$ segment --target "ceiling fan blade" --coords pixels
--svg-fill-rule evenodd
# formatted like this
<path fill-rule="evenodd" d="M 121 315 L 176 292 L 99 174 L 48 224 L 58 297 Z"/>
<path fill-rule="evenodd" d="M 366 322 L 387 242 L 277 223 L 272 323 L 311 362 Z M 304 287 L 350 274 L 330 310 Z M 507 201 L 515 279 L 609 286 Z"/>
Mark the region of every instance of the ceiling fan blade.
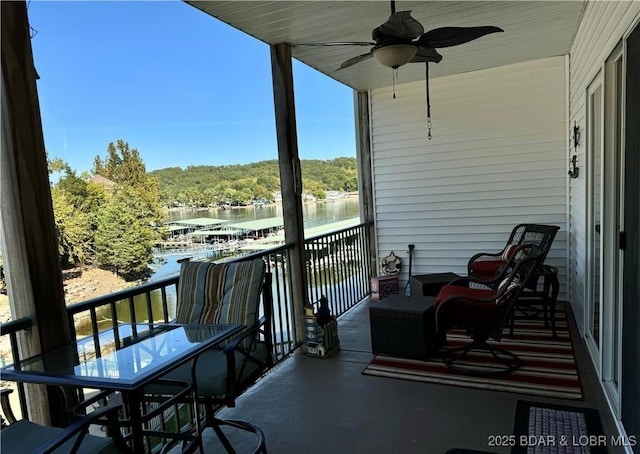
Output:
<path fill-rule="evenodd" d="M 373 39 L 378 43 L 381 43 L 380 37 L 389 37 L 397 39 L 414 39 L 424 33 L 424 29 L 420 22 L 419 22 L 410 15 L 411 11 L 400 11 L 392 14 L 385 23 L 373 30 L 372 35 Z"/>
<path fill-rule="evenodd" d="M 435 63 L 439 63 L 443 58 L 434 48 L 428 47 L 418 47 L 416 54 L 410 62 L 411 63 L 431 62 Z"/>
<path fill-rule="evenodd" d="M 444 27 L 431 30 L 423 34 L 417 41 L 420 46 L 439 48 L 455 46 L 469 42 L 488 34 L 504 31 L 502 29 L 494 26 L 481 26 L 479 27 Z"/>
<path fill-rule="evenodd" d="M 345 69 L 346 68 L 352 66 L 373 56 L 373 52 L 368 52 L 368 53 L 357 56 L 349 59 L 343 62 L 337 70 Z"/>
<path fill-rule="evenodd" d="M 300 43 L 292 44 L 292 47 L 313 46 L 331 47 L 332 46 L 374 46 L 377 44 L 374 42 L 327 42 L 323 43 Z"/>

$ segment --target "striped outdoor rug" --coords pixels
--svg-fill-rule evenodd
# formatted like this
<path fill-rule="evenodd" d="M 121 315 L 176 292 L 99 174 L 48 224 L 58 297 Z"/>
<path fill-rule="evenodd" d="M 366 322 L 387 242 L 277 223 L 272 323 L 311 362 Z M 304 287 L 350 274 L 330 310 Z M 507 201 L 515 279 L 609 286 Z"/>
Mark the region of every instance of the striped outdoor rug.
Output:
<path fill-rule="evenodd" d="M 468 344 L 470 340 L 463 331 L 448 331 L 447 342 L 439 354 L 428 362 L 377 355 L 362 373 L 368 375 L 464 387 L 570 399 L 582 399 L 582 393 L 564 309 L 558 306 L 556 318 L 557 339 L 553 339 L 550 329 L 545 328 L 542 320 L 516 320 L 514 337 L 510 339 L 507 328 L 498 346 L 518 354 L 522 361 L 522 366 L 516 371 L 508 374 L 489 377 L 483 376 L 472 376 L 449 369 L 441 360 L 442 351 L 447 348 Z M 469 354 L 469 363 L 484 364 L 491 355 Z"/>

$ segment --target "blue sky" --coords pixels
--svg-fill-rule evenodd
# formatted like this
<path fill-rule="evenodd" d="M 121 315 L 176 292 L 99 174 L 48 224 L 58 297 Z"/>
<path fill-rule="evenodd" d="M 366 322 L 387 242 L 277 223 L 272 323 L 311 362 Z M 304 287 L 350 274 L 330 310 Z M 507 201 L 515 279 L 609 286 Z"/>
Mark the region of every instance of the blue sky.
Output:
<path fill-rule="evenodd" d="M 46 148 L 50 157 L 61 157 L 77 172 L 90 171 L 95 155 L 105 156 L 108 143 L 122 138 L 139 151 L 149 170 L 173 166 L 239 164 L 277 158 L 269 47 L 180 1 L 141 2 L 58 2 L 33 0 L 29 4 L 29 19 L 33 32 L 32 44 L 36 68 L 40 76 L 38 87 Z M 353 90 L 294 60 L 294 72 L 299 152 L 302 159 L 329 159 L 341 156 L 355 156 Z"/>

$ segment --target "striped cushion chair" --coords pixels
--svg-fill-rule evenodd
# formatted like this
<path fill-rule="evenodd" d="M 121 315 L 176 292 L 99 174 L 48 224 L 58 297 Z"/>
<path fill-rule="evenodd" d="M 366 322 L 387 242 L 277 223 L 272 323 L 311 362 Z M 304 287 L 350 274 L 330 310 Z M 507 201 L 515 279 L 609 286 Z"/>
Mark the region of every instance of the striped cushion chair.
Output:
<path fill-rule="evenodd" d="M 212 427 L 228 452 L 235 452 L 220 427 L 224 425 L 255 433 L 259 438 L 255 452 L 266 452 L 264 436 L 259 428 L 244 421 L 224 420 L 215 416 L 215 411 L 224 406 L 235 407 L 235 399 L 249 386 L 272 366 L 270 329 L 272 308 L 271 275 L 265 272 L 265 264 L 262 259 L 218 264 L 210 262 L 182 262 L 178 285 L 176 323 L 187 324 L 240 324 L 245 326 L 244 330 L 225 345 L 205 352 L 198 357 L 195 363 L 195 385 L 198 403 L 203 404 L 204 413 L 201 417 L 202 427 Z M 150 401 L 169 397 L 172 388 L 164 384 L 179 382 L 192 382 L 191 363 L 168 373 L 157 383 L 147 388 L 146 393 Z M 195 441 L 202 443 L 199 432 Z M 264 305 L 260 317 L 260 300 Z M 193 402 L 193 395 L 186 402 Z"/>
<path fill-rule="evenodd" d="M 178 299 L 176 319 L 176 323 L 187 324 L 242 324 L 250 326 L 257 322 L 260 297 L 265 273 L 265 264 L 263 260 L 253 260 L 253 261 L 216 264 L 209 262 L 182 262 L 178 287 Z"/>

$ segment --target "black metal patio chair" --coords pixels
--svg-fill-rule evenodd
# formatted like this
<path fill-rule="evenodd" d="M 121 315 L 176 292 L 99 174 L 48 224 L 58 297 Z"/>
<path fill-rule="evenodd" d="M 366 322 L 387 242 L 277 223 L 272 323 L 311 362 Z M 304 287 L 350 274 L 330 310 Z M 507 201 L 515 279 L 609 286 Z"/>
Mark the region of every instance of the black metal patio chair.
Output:
<path fill-rule="evenodd" d="M 0 392 L 3 412 L 8 425 L 4 424 L 0 433 L 1 449 L 3 453 L 20 453 L 43 454 L 55 453 L 76 454 L 101 454 L 124 453 L 130 452 L 122 438 L 118 422 L 119 406 L 110 405 L 98 408 L 86 415 L 78 418 L 65 428 L 49 427 L 34 423 L 26 419 L 16 420 L 9 403 L 9 395 L 13 390 L 4 388 Z M 107 427 L 108 436 L 98 436 L 89 434 L 89 427 L 92 425 Z"/>
<path fill-rule="evenodd" d="M 163 452 L 183 441 L 187 451 L 195 450 L 198 446 L 202 449 L 201 432 L 206 427 L 212 428 L 227 452 L 236 452 L 222 429 L 224 425 L 256 434 L 257 441 L 254 453 L 266 453 L 266 444 L 264 434 L 260 428 L 246 421 L 221 419 L 215 413 L 222 408 L 235 406 L 235 400 L 252 384 L 272 366 L 271 345 L 271 323 L 272 305 L 271 274 L 265 272 L 265 262 L 261 259 L 248 261 L 217 264 L 209 262 L 182 262 L 178 286 L 176 323 L 198 324 L 225 323 L 245 325 L 245 329 L 224 346 L 204 352 L 193 362 L 168 373 L 162 379 L 146 388 L 145 392 L 148 403 L 173 397 L 171 382 L 191 382 L 194 391 L 181 401 L 186 404 L 196 403 L 205 410 L 202 415 L 195 409 L 196 419 L 195 426 L 175 436 L 164 448 Z M 263 316 L 259 316 L 261 299 L 263 304 Z"/>

